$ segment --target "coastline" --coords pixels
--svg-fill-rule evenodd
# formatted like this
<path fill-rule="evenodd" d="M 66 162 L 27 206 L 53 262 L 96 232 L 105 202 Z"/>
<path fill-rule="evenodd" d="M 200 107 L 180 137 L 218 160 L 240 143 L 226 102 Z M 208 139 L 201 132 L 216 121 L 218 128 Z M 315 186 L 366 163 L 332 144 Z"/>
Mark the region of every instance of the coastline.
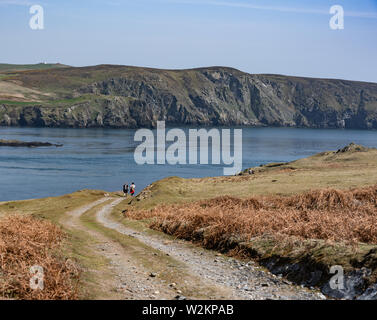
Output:
<path fill-rule="evenodd" d="M 33 214 L 37 217 L 49 220 L 59 224 L 67 218 L 67 210 L 100 199 L 106 205 L 111 198 L 118 203 L 111 212 L 110 216 L 113 222 L 143 233 L 151 227 L 157 235 L 161 236 L 161 231 L 170 235 L 201 246 L 206 249 L 215 250 L 223 255 L 244 261 L 251 259 L 268 270 L 279 279 L 286 279 L 292 283 L 300 285 L 306 288 L 319 289 L 327 296 L 338 299 L 374 299 L 377 293 L 375 281 L 377 275 L 376 260 L 377 244 L 369 243 L 350 244 L 346 241 L 329 241 L 318 239 L 303 239 L 295 237 L 282 238 L 276 234 L 264 234 L 248 240 L 226 235 L 218 245 L 212 240 L 208 242 L 206 233 L 194 228 L 183 236 L 173 230 L 180 230 L 181 226 L 188 229 L 190 225 L 189 219 L 174 220 L 181 207 L 185 209 L 199 202 L 207 205 L 211 203 L 221 203 L 221 198 L 237 201 L 260 201 L 258 197 L 271 197 L 271 199 L 286 199 L 307 194 L 326 194 L 326 192 L 347 193 L 349 189 L 356 188 L 354 194 L 360 194 L 363 188 L 372 190 L 377 173 L 377 150 L 351 144 L 338 150 L 323 152 L 307 158 L 285 163 L 266 164 L 253 168 L 253 175 L 247 169 L 239 176 L 189 179 L 170 177 L 155 182 L 140 192 L 135 198 L 123 199 L 120 192 L 109 193 L 104 191 L 84 190 L 58 197 L 21 201 L 8 201 L 0 203 L 0 212 L 2 217 L 17 213 Z M 335 264 L 342 264 L 347 285 L 344 290 L 331 290 L 328 284 L 331 278 L 330 269 Z M 173 221 L 165 218 L 159 224 L 159 213 L 153 218 L 148 218 L 143 212 L 150 214 L 164 205 L 167 213 L 173 207 Z M 101 230 L 108 232 L 107 228 L 101 225 Z M 353 175 L 356 169 L 359 175 Z M 74 245 L 81 247 L 81 242 Z M 209 247 L 208 243 L 215 243 Z M 204 225 L 204 230 L 209 227 Z"/>

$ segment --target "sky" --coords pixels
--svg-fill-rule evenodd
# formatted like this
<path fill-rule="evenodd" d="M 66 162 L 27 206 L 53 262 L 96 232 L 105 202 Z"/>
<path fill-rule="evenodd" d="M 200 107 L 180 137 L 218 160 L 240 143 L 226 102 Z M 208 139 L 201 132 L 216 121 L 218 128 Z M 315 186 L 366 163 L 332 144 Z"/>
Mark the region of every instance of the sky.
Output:
<path fill-rule="evenodd" d="M 82 66 L 102 64 L 115 64 L 174 69 L 214 66 L 229 66 L 251 73 L 268 73 L 377 82 L 377 0 L 206 0 L 29 0 L 0 0 L 0 63 L 38 63 L 44 61 L 51 63 L 57 62 L 74 66 Z M 29 12 L 31 5 L 42 5 L 44 12 L 44 30 L 32 30 L 28 24 L 32 16 Z M 334 5 L 341 5 L 344 10 L 344 29 L 332 30 L 328 24 L 332 16 L 329 8 Z"/>

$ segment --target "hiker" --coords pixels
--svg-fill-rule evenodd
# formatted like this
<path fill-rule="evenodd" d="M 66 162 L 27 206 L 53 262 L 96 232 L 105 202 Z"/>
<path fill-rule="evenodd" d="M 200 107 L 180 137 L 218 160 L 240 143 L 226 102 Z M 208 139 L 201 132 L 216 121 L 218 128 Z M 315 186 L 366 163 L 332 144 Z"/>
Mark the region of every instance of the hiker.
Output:
<path fill-rule="evenodd" d="M 123 192 L 125 197 L 127 197 L 129 190 L 129 186 L 125 184 L 124 186 L 123 184 Z"/>
<path fill-rule="evenodd" d="M 135 187 L 135 185 L 133 181 L 130 187 L 130 192 L 131 196 L 134 196 L 135 192 L 136 185 Z"/>

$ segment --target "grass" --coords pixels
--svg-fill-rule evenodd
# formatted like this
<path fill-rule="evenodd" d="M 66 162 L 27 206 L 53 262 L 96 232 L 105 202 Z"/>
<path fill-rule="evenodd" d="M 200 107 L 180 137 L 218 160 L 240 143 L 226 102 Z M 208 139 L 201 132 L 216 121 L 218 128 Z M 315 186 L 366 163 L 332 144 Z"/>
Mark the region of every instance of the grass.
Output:
<path fill-rule="evenodd" d="M 31 101 L 29 102 L 19 101 L 3 100 L 0 100 L 0 105 L 2 104 L 9 105 L 24 106 L 40 104 L 40 103 L 33 101 L 35 102 Z"/>
<path fill-rule="evenodd" d="M 112 274 L 108 267 L 109 263 L 108 259 L 97 254 L 92 248 L 93 245 L 97 243 L 97 239 L 86 232 L 74 230 L 66 230 L 69 242 L 66 245 L 63 252 L 65 256 L 77 262 L 82 271 L 80 281 L 81 285 L 79 289 L 79 299 L 88 300 L 105 300 L 117 298 L 115 294 L 103 290 L 103 283 L 112 278 Z"/>
<path fill-rule="evenodd" d="M 158 274 L 158 277 L 168 283 L 177 282 L 182 294 L 199 298 L 205 298 L 215 294 L 214 289 L 209 286 L 204 288 L 192 278 L 181 263 L 161 252 L 146 245 L 134 238 L 123 235 L 113 230 L 109 230 L 96 222 L 95 214 L 106 202 L 98 205 L 82 215 L 81 220 L 85 228 L 74 229 L 76 228 L 63 229 L 65 235 L 58 252 L 61 259 L 75 262 L 80 269 L 80 286 L 74 298 L 85 299 L 119 299 L 124 298 L 118 293 L 107 289 L 112 288 L 114 275 L 109 267 L 109 260 L 95 251 L 93 247 L 99 242 L 98 238 L 86 230 L 93 230 L 102 234 L 107 238 L 119 243 L 133 260 L 141 264 L 145 269 Z M 59 197 L 22 201 L 15 201 L 0 203 L 0 217 L 4 219 L 15 216 L 21 219 L 36 219 L 45 223 L 51 221 L 56 225 L 61 223 L 67 218 L 66 213 L 98 200 L 104 196 L 104 192 L 84 190 L 72 194 Z M 122 212 L 125 203 L 120 203 L 111 214 L 119 220 L 124 220 Z M 147 229 L 149 233 L 158 233 L 143 226 L 138 222 L 130 222 L 134 228 L 137 224 L 140 230 Z M 21 227 L 18 235 L 22 237 L 25 227 Z M 13 294 L 14 298 L 25 298 L 25 296 Z M 172 237 L 166 236 L 166 241 L 171 241 Z M 104 285 L 110 287 L 104 289 Z M 44 257 L 41 254 L 38 258 Z M 183 279 L 188 281 L 180 281 Z"/>
<path fill-rule="evenodd" d="M 246 242 L 233 242 L 234 248 L 228 253 L 234 255 L 256 259 L 260 263 L 276 273 L 282 273 L 289 279 L 297 283 L 310 282 L 312 272 L 321 272 L 321 276 L 317 283 L 311 283 L 311 285 L 320 286 L 328 282 L 331 276 L 328 272 L 332 266 L 338 265 L 342 266 L 346 274 L 361 268 L 367 268 L 372 271 L 370 275 L 365 277 L 367 285 L 375 283 L 377 279 L 377 245 L 359 244 L 351 246 L 343 242 L 330 242 L 312 239 L 308 240 L 293 238 L 277 238 L 272 235 L 266 234 L 266 235 L 255 237 Z M 298 270 L 286 272 L 286 267 L 294 265 L 299 266 Z"/>
<path fill-rule="evenodd" d="M 110 290 L 104 290 L 104 285 L 110 281 L 114 276 L 112 272 L 108 267 L 110 261 L 105 257 L 95 252 L 92 246 L 98 243 L 98 239 L 91 234 L 83 230 L 73 228 L 65 231 L 69 234 L 69 242 L 65 249 L 65 255 L 78 262 L 78 263 L 83 271 L 81 276 L 80 299 L 89 300 L 104 300 L 119 299 L 122 297 L 114 291 Z M 100 204 L 93 208 L 92 207 L 91 213 L 98 209 L 104 204 Z"/>
<path fill-rule="evenodd" d="M 58 197 L 52 197 L 40 199 L 19 201 L 9 201 L 0 203 L 0 217 L 12 214 L 30 215 L 41 218 L 50 220 L 58 224 L 59 221 L 66 212 L 76 209 L 82 206 L 95 201 L 103 197 L 104 193 L 103 191 L 89 190 L 83 190 L 74 193 L 65 195 Z"/>
<path fill-rule="evenodd" d="M 76 209 L 93 202 L 103 197 L 104 192 L 100 191 L 94 191 L 85 190 L 58 197 L 21 201 L 13 201 L 0 203 L 0 219 L 6 219 L 13 216 L 23 219 L 34 219 L 47 223 L 51 220 L 56 226 L 65 216 L 66 212 Z M 101 272 L 104 278 L 108 276 L 106 269 L 102 267 L 108 262 L 106 260 L 94 254 L 89 248 L 90 244 L 94 243 L 95 239 L 84 233 L 73 230 L 65 230 L 64 231 L 65 236 L 59 248 L 58 254 L 61 259 L 68 259 L 77 263 L 83 271 L 80 277 L 80 281 L 81 285 L 75 297 L 80 299 L 99 298 L 97 299 L 108 298 L 99 290 L 96 291 L 96 278 L 90 270 Z M 25 232 L 23 227 L 19 235 L 21 235 Z M 25 298 L 24 296 L 16 295 L 20 298 Z"/>
<path fill-rule="evenodd" d="M 321 270 L 323 275 L 321 281 L 328 281 L 330 266 L 341 264 L 347 272 L 363 267 L 370 268 L 373 272 L 368 279 L 372 284 L 377 277 L 377 188 L 375 184 L 377 180 L 377 151 L 352 144 L 341 150 L 324 152 L 307 158 L 287 163 L 268 164 L 253 169 L 255 173 L 250 176 L 247 169 L 241 176 L 194 179 L 184 179 L 177 177 L 171 177 L 156 182 L 144 190 L 129 206 L 127 215 L 156 230 L 197 243 L 206 248 L 218 250 L 230 255 L 254 257 L 263 264 L 273 266 L 299 264 L 305 266 L 307 272 L 297 272 L 287 275 L 291 280 L 300 281 L 312 271 Z"/>
<path fill-rule="evenodd" d="M 197 236 L 205 247 L 213 249 L 221 249 L 222 242 L 235 235 L 247 241 L 254 237 L 266 234 L 273 234 L 277 236 L 291 236 L 303 239 L 319 239 L 328 241 L 377 244 L 377 186 L 346 191 L 333 189 L 318 190 L 287 197 L 279 196 L 261 196 L 243 199 L 226 196 L 190 203 L 171 205 L 162 205 L 150 210 L 132 210 L 128 212 L 127 216 L 138 219 L 153 219 L 151 227 L 179 237 L 192 240 Z"/>
<path fill-rule="evenodd" d="M 1 258 L 0 267 L 1 271 L 0 276 L 0 294 L 3 299 L 46 300 L 70 300 L 77 299 L 78 295 L 78 288 L 80 276 L 80 272 L 75 263 L 61 255 L 61 248 L 64 237 L 65 236 L 61 229 L 51 222 L 30 217 L 30 216 L 15 216 L 9 216 L 0 220 L 0 252 Z M 34 266 L 41 266 L 43 269 L 43 290 L 33 290 L 30 285 L 31 277 L 30 268 Z"/>
<path fill-rule="evenodd" d="M 0 74 L 0 81 L 3 80 L 7 79 L 9 76 L 10 75 L 4 74 Z"/>
<path fill-rule="evenodd" d="M 209 286 L 203 287 L 203 285 L 195 282 L 182 263 L 165 254 L 158 250 L 154 249 L 134 238 L 122 234 L 114 230 L 105 227 L 96 221 L 95 215 L 99 208 L 107 203 L 105 203 L 91 209 L 81 216 L 81 220 L 86 227 L 101 233 L 106 237 L 113 240 L 121 245 L 127 253 L 145 269 L 157 274 L 158 278 L 162 280 L 167 284 L 175 282 L 179 279 L 179 288 L 184 296 L 190 296 L 199 299 L 203 299 L 215 294 L 214 289 Z M 124 203 L 122 202 L 115 207 L 111 214 L 114 220 L 124 224 L 124 225 L 133 229 L 151 234 L 158 233 L 137 222 L 126 221 L 123 217 L 122 212 L 124 208 Z M 173 241 L 172 237 L 165 236 L 166 240 Z"/>
<path fill-rule="evenodd" d="M 46 102 L 48 106 L 61 105 L 71 105 L 87 101 L 91 100 L 89 96 L 81 96 L 79 97 L 72 98 L 66 99 L 50 100 L 47 102 Z"/>
<path fill-rule="evenodd" d="M 230 196 L 240 198 L 245 198 L 258 195 L 282 195 L 286 196 L 313 190 L 332 188 L 343 190 L 374 185 L 377 180 L 377 149 L 367 149 L 363 151 L 338 152 L 334 151 L 325 152 L 306 158 L 287 163 L 275 164 L 268 164 L 260 167 L 254 168 L 255 174 L 251 175 L 245 173 L 240 176 L 191 179 L 185 179 L 177 177 L 171 177 L 155 182 L 145 189 L 132 204 L 133 207 L 141 209 L 149 209 L 161 204 L 185 203 L 209 199 L 221 196 Z"/>
<path fill-rule="evenodd" d="M 76 68 L 57 65 L 14 66 L 0 65 L 0 76 L 4 86 L 0 91 L 0 95 L 3 100 L 26 101 L 34 101 L 41 102 L 43 107 L 59 108 L 87 102 L 86 108 L 89 106 L 98 110 L 102 115 L 107 113 L 107 106 L 111 104 L 111 112 L 137 109 L 139 105 L 146 105 L 147 110 L 151 105 L 151 101 L 175 97 L 175 104 L 183 106 L 190 116 L 185 116 L 186 121 L 207 125 L 220 115 L 220 123 L 227 117 L 230 122 L 256 124 L 262 125 L 263 121 L 261 112 L 266 112 L 272 117 L 270 124 L 292 125 L 296 120 L 289 105 L 301 106 L 304 102 L 303 97 L 316 95 L 323 112 L 329 109 L 345 113 L 345 105 L 353 105 L 353 101 L 360 96 L 361 91 L 375 98 L 376 84 L 335 80 L 315 79 L 269 75 L 249 75 L 231 68 L 215 67 L 185 70 L 163 70 L 125 66 L 103 65 Z M 249 76 L 251 82 L 262 79 L 265 84 L 269 83 L 276 87 L 281 95 L 275 97 L 276 93 L 271 91 L 269 95 L 281 100 L 280 106 L 285 110 L 279 115 L 268 107 L 265 111 L 251 110 L 258 108 L 260 95 L 265 89 L 257 83 L 250 98 L 245 100 L 234 91 L 233 84 L 227 82 L 234 78 L 239 80 Z M 218 105 L 202 111 L 203 92 L 209 92 L 214 96 L 218 95 Z M 377 106 L 375 99 L 370 98 L 363 102 L 369 118 L 374 119 L 373 111 Z M 62 126 L 63 115 L 56 113 L 53 118 L 58 117 L 61 121 L 53 121 L 45 114 L 46 126 Z M 306 125 L 315 127 L 321 125 L 312 114 L 301 121 L 308 121 Z M 123 122 L 122 126 L 132 127 L 136 125 L 133 120 L 140 122 L 139 118 L 135 116 L 131 121 Z M 96 101 L 101 93 L 108 94 L 107 101 Z M 85 97 L 77 101 L 66 97 L 81 95 Z M 82 121 L 78 121 L 73 124 L 69 122 L 68 126 L 83 126 Z M 223 79 L 215 82 L 216 75 L 225 75 Z M 175 115 L 168 118 L 171 123 L 175 123 L 174 119 L 179 116 Z M 248 90 L 241 81 L 238 86 L 245 88 L 247 94 Z M 120 124 L 117 119 L 112 119 L 110 123 Z M 96 119 L 98 114 L 94 112 L 90 118 Z M 338 100 L 337 95 L 343 96 L 341 104 Z M 123 79 L 126 83 L 118 83 L 117 79 Z M 139 99 L 138 103 L 129 103 L 135 99 Z M 15 118 L 20 109 L 12 113 Z M 108 122 L 99 126 L 112 126 Z M 227 98 L 220 97 L 220 90 Z M 11 69 L 8 74 L 1 70 Z M 149 126 L 155 122 L 147 120 Z M 12 106 L 17 106 L 13 103 L 8 104 Z"/>
<path fill-rule="evenodd" d="M 375 282 L 377 266 L 377 216 L 376 212 L 377 202 L 377 150 L 351 145 L 342 150 L 323 152 L 311 157 L 287 163 L 269 164 L 253 169 L 256 174 L 250 175 L 245 171 L 241 176 L 196 179 L 168 178 L 156 182 L 141 192 L 128 206 L 123 202 L 113 209 L 112 218 L 130 228 L 148 234 L 165 232 L 167 241 L 177 237 L 193 241 L 205 247 L 226 252 L 230 255 L 253 257 L 266 264 L 273 260 L 283 266 L 290 264 L 304 264 L 310 271 L 323 270 L 322 281 L 327 281 L 329 267 L 338 264 L 344 266 L 346 272 L 365 266 L 373 271 L 368 281 Z M 117 242 L 146 269 L 158 273 L 161 278 L 169 282 L 181 277 L 191 279 L 179 263 L 133 238 L 105 228 L 95 221 L 95 214 L 102 204 L 84 214 L 81 218 L 85 226 Z M 79 262 L 85 271 L 82 279 L 84 287 L 79 297 L 96 298 L 106 298 L 101 290 L 101 279 L 109 280 L 112 276 L 107 267 L 108 261 L 94 252 L 91 247 L 96 241 L 95 237 L 79 230 L 66 230 L 69 236 L 64 248 L 64 256 Z M 65 213 L 102 198 L 105 192 L 85 190 L 62 197 L 0 203 L 0 218 L 15 214 L 51 220 L 56 223 L 65 218 Z M 181 289 L 184 295 L 194 296 L 195 284 Z M 293 280 L 307 275 L 303 271 L 288 275 Z M 134 220 L 126 219 L 122 213 L 125 208 Z"/>
<path fill-rule="evenodd" d="M 189 203 L 162 205 L 146 210 L 132 209 L 127 212 L 128 218 L 146 221 L 152 229 L 199 244 L 205 248 L 215 250 L 231 255 L 254 258 L 267 265 L 272 260 L 282 265 L 302 264 L 310 271 L 322 270 L 323 276 L 321 282 L 328 281 L 330 266 L 341 265 L 346 272 L 362 267 L 370 268 L 372 273 L 368 279 L 370 284 L 377 279 L 377 186 L 346 191 L 325 189 L 291 196 L 258 196 L 246 199 L 240 199 L 226 196 Z M 291 280 L 302 281 L 307 272 L 294 272 L 287 275 Z"/>
<path fill-rule="evenodd" d="M 60 64 L 48 64 L 41 63 L 37 64 L 0 64 L 0 72 L 11 72 L 31 70 L 43 70 L 57 68 L 62 68 L 67 67 L 67 66 Z"/>

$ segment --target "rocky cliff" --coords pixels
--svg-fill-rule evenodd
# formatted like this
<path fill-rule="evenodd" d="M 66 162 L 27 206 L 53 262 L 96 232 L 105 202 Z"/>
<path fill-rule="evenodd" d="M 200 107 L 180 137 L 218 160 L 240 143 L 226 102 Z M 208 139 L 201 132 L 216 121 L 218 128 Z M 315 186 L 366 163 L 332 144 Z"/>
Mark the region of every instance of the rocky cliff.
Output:
<path fill-rule="evenodd" d="M 0 125 L 6 126 L 71 127 L 105 127 L 124 128 L 153 127 L 158 120 L 164 120 L 170 125 L 216 125 L 279 126 L 321 128 L 344 128 L 377 129 L 377 84 L 342 80 L 304 78 L 275 75 L 256 75 L 244 73 L 238 70 L 224 67 L 215 67 L 185 70 L 164 70 L 104 65 L 94 67 L 28 71 L 15 74 L 6 74 L 0 82 L 19 86 L 28 90 L 21 100 L 11 96 L 10 101 L 2 101 L 1 97 L 10 94 L 0 90 Z M 27 101 L 31 91 L 34 93 L 32 101 Z"/>

